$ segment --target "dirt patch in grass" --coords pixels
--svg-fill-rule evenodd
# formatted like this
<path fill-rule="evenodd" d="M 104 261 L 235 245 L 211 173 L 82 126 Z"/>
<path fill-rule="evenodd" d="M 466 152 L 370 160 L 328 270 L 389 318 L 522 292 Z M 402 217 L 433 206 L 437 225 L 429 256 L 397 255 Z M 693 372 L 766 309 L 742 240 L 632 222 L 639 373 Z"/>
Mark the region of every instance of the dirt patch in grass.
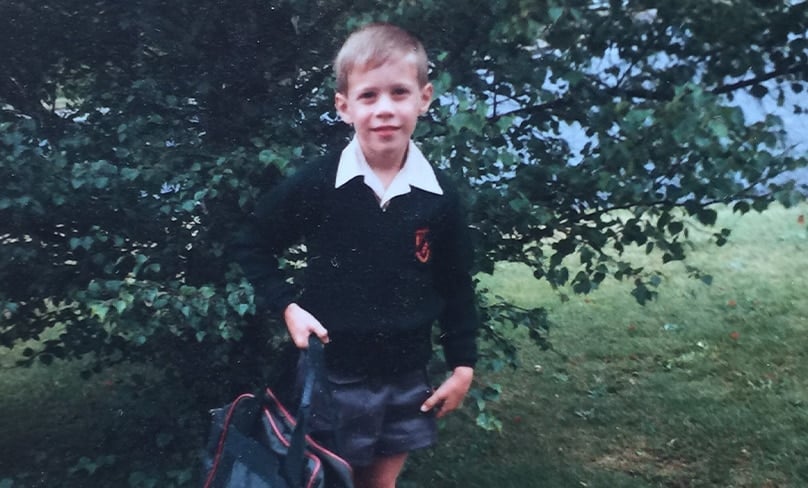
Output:
<path fill-rule="evenodd" d="M 642 440 L 632 447 L 623 446 L 602 455 L 595 459 L 593 463 L 597 467 L 613 471 L 618 471 L 632 475 L 640 475 L 647 478 L 680 479 L 686 475 L 692 475 L 694 468 L 694 464 L 683 459 L 672 458 L 663 453 L 659 453 L 647 447 L 645 441 Z"/>

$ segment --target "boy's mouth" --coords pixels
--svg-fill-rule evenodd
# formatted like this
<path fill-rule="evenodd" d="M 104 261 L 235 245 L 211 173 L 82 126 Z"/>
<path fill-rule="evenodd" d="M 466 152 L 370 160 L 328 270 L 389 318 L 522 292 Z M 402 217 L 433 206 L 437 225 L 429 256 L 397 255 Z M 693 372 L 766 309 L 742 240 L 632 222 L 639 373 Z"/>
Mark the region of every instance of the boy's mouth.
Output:
<path fill-rule="evenodd" d="M 373 132 L 379 135 L 390 135 L 394 133 L 394 132 L 398 130 L 398 127 L 392 126 L 381 126 L 372 129 Z"/>

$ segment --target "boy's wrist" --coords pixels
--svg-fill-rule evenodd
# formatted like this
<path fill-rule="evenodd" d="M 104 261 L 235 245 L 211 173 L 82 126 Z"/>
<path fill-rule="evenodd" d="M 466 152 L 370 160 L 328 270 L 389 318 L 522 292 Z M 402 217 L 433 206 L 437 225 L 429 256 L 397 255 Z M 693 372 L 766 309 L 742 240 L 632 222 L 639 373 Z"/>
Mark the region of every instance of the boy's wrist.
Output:
<path fill-rule="evenodd" d="M 290 313 L 294 312 L 299 307 L 295 302 L 291 302 L 287 306 L 283 308 L 283 318 L 286 320 Z"/>
<path fill-rule="evenodd" d="M 452 374 L 462 377 L 466 379 L 473 379 L 473 368 L 469 366 L 457 366 L 452 370 Z"/>

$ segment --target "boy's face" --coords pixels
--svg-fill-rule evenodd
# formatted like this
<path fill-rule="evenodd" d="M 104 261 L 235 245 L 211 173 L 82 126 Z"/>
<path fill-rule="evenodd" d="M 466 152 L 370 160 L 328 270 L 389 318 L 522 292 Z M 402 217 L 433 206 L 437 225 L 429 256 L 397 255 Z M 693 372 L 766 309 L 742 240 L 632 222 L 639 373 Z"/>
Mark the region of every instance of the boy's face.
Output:
<path fill-rule="evenodd" d="M 376 167 L 393 165 L 402 163 L 419 115 L 426 112 L 431 101 L 433 90 L 432 85 L 428 83 L 422 87 L 418 84 L 417 69 L 413 55 L 399 57 L 374 68 L 355 67 L 348 75 L 348 88 L 346 93 L 337 93 L 335 97 L 336 108 L 343 121 L 353 125 L 364 155 L 370 165 Z"/>

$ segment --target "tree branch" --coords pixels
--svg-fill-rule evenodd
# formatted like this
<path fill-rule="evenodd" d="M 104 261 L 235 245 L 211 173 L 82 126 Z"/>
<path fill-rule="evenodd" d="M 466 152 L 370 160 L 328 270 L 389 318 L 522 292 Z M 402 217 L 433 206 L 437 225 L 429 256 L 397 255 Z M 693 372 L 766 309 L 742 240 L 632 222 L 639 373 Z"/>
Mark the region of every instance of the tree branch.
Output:
<path fill-rule="evenodd" d="M 775 70 L 753 78 L 715 87 L 709 91 L 715 95 L 723 94 L 759 84 L 763 82 L 783 76 L 797 73 L 804 70 L 808 70 L 808 64 L 800 63 L 788 67 Z M 575 99 L 570 92 L 556 99 L 536 105 L 524 107 L 489 117 L 489 122 L 495 122 L 503 117 L 509 116 L 532 115 L 570 105 Z M 673 98 L 673 90 L 665 89 L 654 90 L 636 89 L 627 89 L 621 90 L 616 87 L 603 90 L 613 95 L 621 95 L 631 98 L 637 98 L 667 102 Z"/>
<path fill-rule="evenodd" d="M 731 92 L 743 88 L 756 85 L 763 82 L 782 76 L 796 73 L 802 70 L 808 70 L 808 63 L 799 63 L 789 67 L 776 70 L 769 73 L 766 73 L 757 77 L 717 87 L 710 91 L 714 94 L 722 94 Z"/>
<path fill-rule="evenodd" d="M 573 101 L 573 97 L 568 94 L 557 99 L 540 104 L 521 108 L 498 114 L 488 118 L 489 122 L 495 122 L 504 117 L 511 116 L 528 115 L 532 115 L 556 108 L 568 105 Z"/>

